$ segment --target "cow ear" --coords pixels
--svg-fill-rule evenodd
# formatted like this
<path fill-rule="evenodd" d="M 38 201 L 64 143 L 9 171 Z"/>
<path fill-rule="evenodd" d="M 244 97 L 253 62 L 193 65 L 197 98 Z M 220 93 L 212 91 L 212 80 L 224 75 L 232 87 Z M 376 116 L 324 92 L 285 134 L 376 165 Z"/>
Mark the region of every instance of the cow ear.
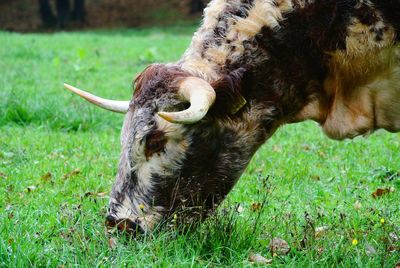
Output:
<path fill-rule="evenodd" d="M 212 108 L 210 112 L 217 115 L 220 115 L 228 113 L 232 115 L 237 113 L 239 111 L 245 106 L 247 102 L 242 93 L 242 80 L 244 75 L 246 71 L 244 68 L 239 68 L 226 75 L 220 79 L 212 83 L 211 85 L 214 89 L 216 93 L 216 101 Z"/>

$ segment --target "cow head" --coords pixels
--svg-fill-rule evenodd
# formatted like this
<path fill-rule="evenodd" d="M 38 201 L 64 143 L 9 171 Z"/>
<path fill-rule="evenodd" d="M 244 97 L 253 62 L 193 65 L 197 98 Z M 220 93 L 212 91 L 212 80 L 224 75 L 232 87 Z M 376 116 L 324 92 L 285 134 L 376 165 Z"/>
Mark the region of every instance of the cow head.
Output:
<path fill-rule="evenodd" d="M 149 230 L 158 222 L 178 210 L 194 215 L 203 216 L 217 205 L 225 197 L 239 177 L 257 148 L 264 142 L 267 135 L 258 124 L 250 119 L 259 116 L 259 110 L 247 108 L 247 112 L 237 113 L 238 108 L 242 107 L 244 102 L 238 105 L 229 105 L 230 113 L 221 117 L 214 105 L 224 106 L 216 101 L 223 91 L 214 89 L 222 86 L 230 88 L 230 93 L 225 95 L 233 96 L 238 79 L 239 73 L 211 84 L 200 78 L 192 76 L 175 65 L 163 65 L 157 64 L 149 66 L 135 81 L 136 89 L 130 102 L 105 100 L 70 86 L 66 85 L 67 88 L 100 107 L 117 112 L 126 113 L 122 134 L 122 150 L 117 178 L 110 196 L 107 224 L 112 227 L 133 232 Z M 225 98 L 224 103 L 238 103 L 237 98 L 231 97 L 232 102 Z"/>

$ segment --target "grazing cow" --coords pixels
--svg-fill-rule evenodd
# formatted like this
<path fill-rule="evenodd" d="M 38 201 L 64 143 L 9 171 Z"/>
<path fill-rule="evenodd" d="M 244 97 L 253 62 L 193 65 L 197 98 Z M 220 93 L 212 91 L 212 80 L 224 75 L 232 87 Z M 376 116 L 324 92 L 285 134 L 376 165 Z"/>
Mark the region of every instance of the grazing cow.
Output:
<path fill-rule="evenodd" d="M 108 225 L 129 231 L 145 231 L 177 209 L 198 207 L 210 211 L 225 198 L 243 172 L 255 152 L 281 125 L 310 119 L 318 122 L 325 133 L 331 138 L 340 140 L 370 133 L 380 128 L 395 132 L 400 130 L 400 0 L 213 0 L 206 9 L 203 24 L 195 34 L 189 48 L 178 62 L 169 64 L 154 64 L 146 68 L 135 80 L 135 91 L 130 102 L 105 100 L 67 85 L 69 89 L 101 107 L 126 114 L 122 135 L 122 150 L 117 178 L 111 193 L 107 221 Z"/>

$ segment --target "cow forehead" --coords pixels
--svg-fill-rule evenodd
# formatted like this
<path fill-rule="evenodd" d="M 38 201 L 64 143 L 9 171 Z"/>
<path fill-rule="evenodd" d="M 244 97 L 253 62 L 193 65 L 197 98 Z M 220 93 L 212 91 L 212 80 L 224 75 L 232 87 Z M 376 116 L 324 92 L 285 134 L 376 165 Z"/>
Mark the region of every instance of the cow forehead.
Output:
<path fill-rule="evenodd" d="M 149 162 L 144 153 L 148 136 L 158 132 L 160 136 L 165 137 L 166 145 L 166 152 L 170 155 L 169 158 L 177 158 L 174 151 L 178 151 L 183 154 L 189 144 L 190 138 L 186 129 L 185 125 L 171 123 L 162 118 L 155 113 L 154 114 L 154 109 L 144 108 L 138 108 L 133 111 L 131 116 L 126 120 L 123 132 L 126 132 L 124 141 L 123 142 L 129 144 L 125 146 L 128 151 L 129 149 L 132 160 L 135 164 L 139 163 Z M 154 161 L 150 164 L 155 166 L 158 163 Z M 173 150 L 174 146 L 178 146 L 177 150 Z M 164 163 L 168 158 L 163 158 Z"/>
<path fill-rule="evenodd" d="M 143 106 L 146 102 L 153 101 L 164 98 L 171 95 L 176 93 L 178 88 L 177 83 L 181 78 L 189 76 L 189 73 L 182 70 L 179 66 L 172 64 L 152 64 L 145 69 L 142 73 L 138 75 L 134 82 L 134 86 L 135 90 L 133 96 L 133 100 L 136 105 Z"/>

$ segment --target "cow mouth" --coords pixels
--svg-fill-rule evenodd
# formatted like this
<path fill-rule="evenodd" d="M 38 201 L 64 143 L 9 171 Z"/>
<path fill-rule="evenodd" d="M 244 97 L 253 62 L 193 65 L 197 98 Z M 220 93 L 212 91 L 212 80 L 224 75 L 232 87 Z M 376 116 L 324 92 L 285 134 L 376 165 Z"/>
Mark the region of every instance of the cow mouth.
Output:
<path fill-rule="evenodd" d="M 109 231 L 111 230 L 115 230 L 115 229 L 122 233 L 125 233 L 134 236 L 140 235 L 145 233 L 145 230 L 141 227 L 139 222 L 131 220 L 131 219 L 117 219 L 110 215 L 109 214 L 106 218 L 105 223 L 106 226 Z"/>

